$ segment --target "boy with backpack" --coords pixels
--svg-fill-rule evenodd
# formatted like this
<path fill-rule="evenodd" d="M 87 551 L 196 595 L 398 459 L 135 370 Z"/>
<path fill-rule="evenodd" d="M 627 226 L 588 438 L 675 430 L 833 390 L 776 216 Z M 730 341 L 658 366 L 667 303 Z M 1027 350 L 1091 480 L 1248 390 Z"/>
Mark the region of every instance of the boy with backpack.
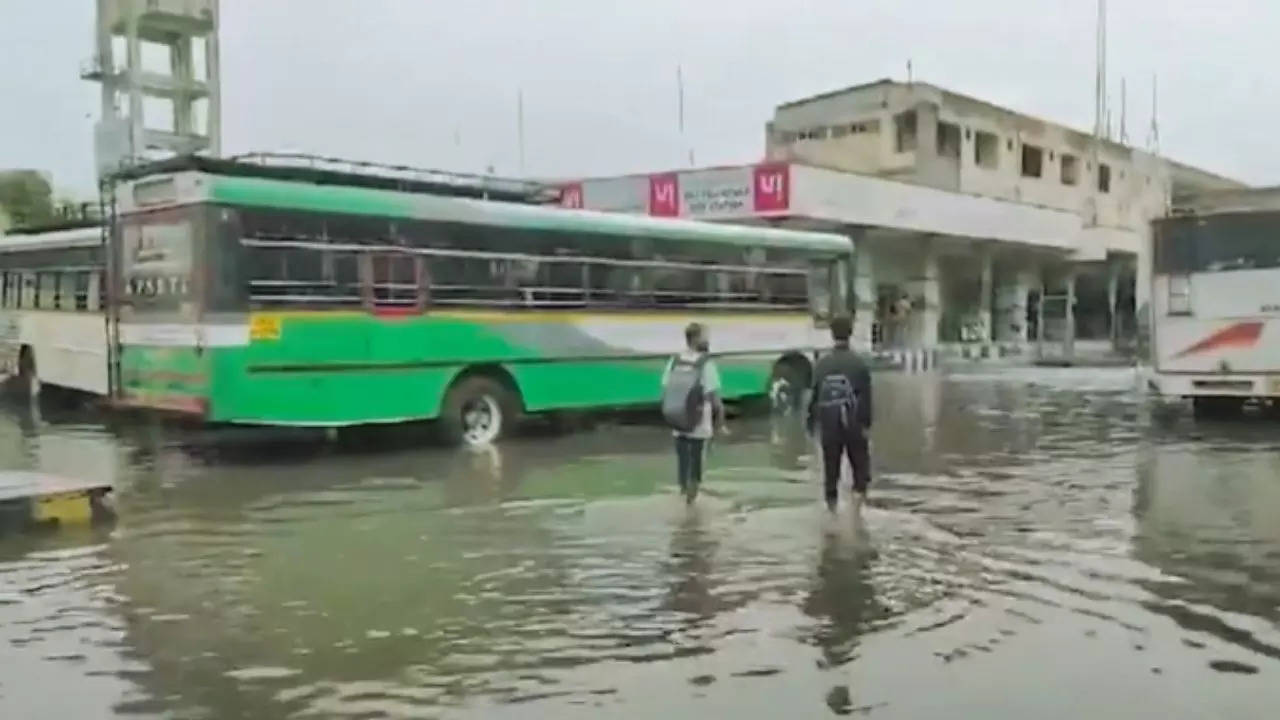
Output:
<path fill-rule="evenodd" d="M 723 429 L 724 410 L 720 395 L 720 379 L 718 370 L 709 355 L 709 342 L 705 328 L 697 323 L 692 323 L 685 328 L 686 348 L 670 360 L 663 374 L 662 408 L 664 417 L 674 432 L 679 486 L 689 504 L 695 501 L 702 478 L 703 462 L 707 441 L 711 438 L 716 427 Z"/>
<path fill-rule="evenodd" d="M 825 499 L 829 509 L 835 511 L 843 456 L 848 456 L 853 476 L 855 510 L 864 502 L 870 479 L 870 465 L 868 435 L 871 425 L 871 389 L 869 369 L 863 360 L 852 351 L 849 344 L 853 322 L 845 316 L 832 319 L 831 328 L 834 345 L 832 352 L 819 360 L 813 372 L 813 385 L 808 414 L 808 426 L 811 433 L 816 433 L 822 448 Z"/>

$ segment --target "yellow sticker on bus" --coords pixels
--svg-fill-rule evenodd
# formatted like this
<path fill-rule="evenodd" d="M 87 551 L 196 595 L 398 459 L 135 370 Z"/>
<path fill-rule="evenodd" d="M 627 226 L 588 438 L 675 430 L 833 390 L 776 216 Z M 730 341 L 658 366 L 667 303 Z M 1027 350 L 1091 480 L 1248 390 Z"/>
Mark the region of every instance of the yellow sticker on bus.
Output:
<path fill-rule="evenodd" d="M 251 340 L 279 340 L 281 335 L 281 319 L 279 315 L 273 314 L 253 314 L 250 318 L 249 330 Z"/>

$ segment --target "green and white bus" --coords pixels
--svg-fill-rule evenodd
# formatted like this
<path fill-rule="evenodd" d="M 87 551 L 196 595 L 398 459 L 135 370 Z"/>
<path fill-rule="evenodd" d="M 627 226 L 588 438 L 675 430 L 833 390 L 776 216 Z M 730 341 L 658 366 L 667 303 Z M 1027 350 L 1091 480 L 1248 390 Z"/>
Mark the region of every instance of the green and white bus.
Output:
<path fill-rule="evenodd" d="M 847 308 L 853 243 L 840 235 L 568 210 L 553 206 L 446 195 L 435 188 L 358 177 L 272 172 L 244 162 L 187 158 L 135 172 L 114 185 L 107 277 L 108 392 L 118 405 L 179 412 L 213 423 L 330 427 L 435 419 L 452 441 L 477 445 L 495 440 L 521 415 L 657 404 L 662 367 L 683 342 L 683 326 L 694 320 L 709 326 L 727 400 L 769 396 L 782 405 L 795 401 L 814 352 L 827 343 L 824 319 Z"/>
<path fill-rule="evenodd" d="M 38 393 L 42 383 L 99 396 L 109 393 L 106 323 L 104 316 L 105 286 L 104 235 L 101 227 L 88 226 L 37 233 L 0 235 L 0 374 L 28 395 Z"/>

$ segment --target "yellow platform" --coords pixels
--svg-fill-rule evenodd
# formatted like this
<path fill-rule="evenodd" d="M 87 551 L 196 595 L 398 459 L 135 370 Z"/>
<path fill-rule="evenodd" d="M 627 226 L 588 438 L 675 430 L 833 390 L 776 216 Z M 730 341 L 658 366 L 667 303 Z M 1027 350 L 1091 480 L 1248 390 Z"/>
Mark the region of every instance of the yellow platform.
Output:
<path fill-rule="evenodd" d="M 100 500 L 113 489 L 107 483 L 69 478 L 43 473 L 23 471 L 0 471 L 0 505 L 16 510 L 30 522 L 38 525 L 87 523 L 92 521 L 104 506 Z"/>

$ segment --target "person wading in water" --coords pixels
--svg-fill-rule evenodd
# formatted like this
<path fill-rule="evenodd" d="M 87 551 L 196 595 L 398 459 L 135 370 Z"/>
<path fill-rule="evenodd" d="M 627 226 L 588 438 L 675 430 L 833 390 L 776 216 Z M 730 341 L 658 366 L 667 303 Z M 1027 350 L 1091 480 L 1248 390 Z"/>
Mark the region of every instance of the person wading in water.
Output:
<path fill-rule="evenodd" d="M 674 431 L 679 486 L 689 504 L 695 500 L 702 480 L 703 464 L 707 444 L 717 426 L 724 432 L 724 410 L 720 395 L 720 378 L 717 367 L 709 354 L 709 342 L 706 329 L 698 323 L 692 323 L 685 328 L 686 349 L 669 361 L 662 378 L 663 391 L 662 406 L 664 417 Z"/>
<path fill-rule="evenodd" d="M 824 497 L 829 509 L 835 510 L 838 498 L 838 489 L 843 457 L 848 456 L 853 475 L 854 507 L 859 510 L 865 499 L 871 478 L 868 436 L 872 422 L 872 401 L 869 369 L 865 362 L 850 349 L 852 322 L 847 316 L 832 319 L 831 328 L 834 345 L 832 352 L 821 358 L 815 367 L 807 420 L 810 433 L 815 434 L 821 446 L 824 477 Z"/>

